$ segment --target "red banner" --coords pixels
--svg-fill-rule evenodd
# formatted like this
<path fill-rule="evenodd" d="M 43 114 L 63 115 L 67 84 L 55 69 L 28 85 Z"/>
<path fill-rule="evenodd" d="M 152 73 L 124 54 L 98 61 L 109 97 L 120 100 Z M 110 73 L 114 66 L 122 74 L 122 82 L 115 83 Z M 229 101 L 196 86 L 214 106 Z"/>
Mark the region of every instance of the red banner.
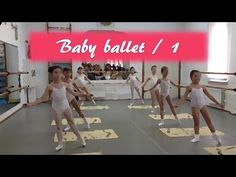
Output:
<path fill-rule="evenodd" d="M 131 32 L 124 33 L 112 32 L 88 32 L 84 33 L 32 33 L 29 38 L 30 44 L 30 55 L 32 60 L 41 61 L 59 62 L 88 59 L 92 62 L 101 61 L 106 61 L 109 59 L 132 60 L 139 61 L 143 60 L 148 61 L 205 61 L 207 58 L 207 34 L 202 32 Z"/>

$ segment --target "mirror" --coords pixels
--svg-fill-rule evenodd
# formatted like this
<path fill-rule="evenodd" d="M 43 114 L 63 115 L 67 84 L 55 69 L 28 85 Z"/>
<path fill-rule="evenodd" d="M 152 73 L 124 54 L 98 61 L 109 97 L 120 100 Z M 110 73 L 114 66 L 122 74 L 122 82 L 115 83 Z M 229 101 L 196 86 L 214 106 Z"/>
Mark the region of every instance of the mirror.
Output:
<path fill-rule="evenodd" d="M 0 94 L 1 92 L 0 101 L 0 115 L 7 111 L 13 107 L 20 103 L 20 91 L 16 91 L 9 94 L 5 94 L 8 90 L 12 91 L 13 90 L 19 88 L 19 81 L 18 83 L 19 76 L 17 75 L 11 75 L 11 74 L 7 76 L 1 74 L 0 77 Z M 0 72 L 6 72 L 4 71 L 13 72 L 17 72 L 19 69 L 18 48 L 17 47 L 7 43 L 0 41 Z"/>
<path fill-rule="evenodd" d="M 90 63 L 84 62 L 81 64 L 84 69 L 84 72 L 90 80 L 126 80 L 129 74 L 129 62 L 124 62 L 120 61 L 116 60 L 118 61 L 109 61 L 106 63 Z"/>

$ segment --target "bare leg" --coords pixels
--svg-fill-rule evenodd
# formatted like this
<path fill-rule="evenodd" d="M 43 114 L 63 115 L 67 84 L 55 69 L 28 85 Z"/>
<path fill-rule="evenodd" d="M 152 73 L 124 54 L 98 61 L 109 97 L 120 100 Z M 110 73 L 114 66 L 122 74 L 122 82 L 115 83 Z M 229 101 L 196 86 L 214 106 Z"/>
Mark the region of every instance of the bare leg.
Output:
<path fill-rule="evenodd" d="M 140 93 L 139 89 L 136 87 L 135 88 L 135 89 L 139 96 L 141 101 L 142 101 L 143 105 L 144 103 L 144 102 Z"/>
<path fill-rule="evenodd" d="M 78 129 L 75 124 L 73 119 L 72 112 L 69 106 L 63 113 L 74 134 L 77 136 L 78 140 L 81 140 L 82 141 L 82 145 L 85 146 L 86 144 Z"/>
<path fill-rule="evenodd" d="M 80 106 L 76 99 L 73 99 L 71 102 L 71 104 L 75 109 L 79 115 L 84 121 L 86 124 L 88 130 L 90 128 L 89 124 L 85 118 L 84 114 L 83 113 L 80 108 Z"/>
<path fill-rule="evenodd" d="M 88 94 L 88 92 L 86 92 L 87 90 L 85 87 L 86 91 L 85 92 L 84 87 L 81 87 L 79 88 L 82 93 Z M 84 97 L 80 97 L 81 99 L 81 104 L 79 105 L 83 106 L 84 105 L 84 101 L 87 99 Z"/>
<path fill-rule="evenodd" d="M 212 133 L 215 133 L 215 129 L 211 121 L 211 119 L 208 113 L 207 108 L 205 105 L 200 111 L 208 127 Z"/>
<path fill-rule="evenodd" d="M 200 111 L 208 127 L 212 133 L 214 139 L 220 144 L 221 144 L 221 141 L 216 134 L 216 132 L 215 128 L 212 123 L 211 119 L 208 113 L 207 106 L 204 106 Z"/>
<path fill-rule="evenodd" d="M 132 84 L 130 85 L 131 97 L 132 101 L 130 105 L 132 106 L 134 103 L 134 86 Z"/>
<path fill-rule="evenodd" d="M 160 105 L 160 94 L 158 89 L 156 89 L 154 93 L 155 93 L 156 97 L 156 99 L 159 105 Z"/>
<path fill-rule="evenodd" d="M 181 123 L 177 116 L 176 111 L 173 105 L 172 99 L 171 98 L 169 94 L 166 98 L 167 103 L 168 103 L 172 113 L 175 117 L 175 118 L 178 122 L 178 124 L 182 124 Z"/>
<path fill-rule="evenodd" d="M 164 96 L 162 95 L 160 95 L 160 110 L 161 122 L 158 124 L 159 126 L 164 125 Z"/>
<path fill-rule="evenodd" d="M 58 142 L 58 146 L 56 148 L 57 151 L 61 150 L 63 147 L 63 142 L 62 127 L 62 121 L 61 114 L 56 111 L 57 110 L 52 109 L 53 115 L 54 120 L 56 124 L 56 131 Z"/>
<path fill-rule="evenodd" d="M 153 113 L 155 109 L 156 99 L 156 95 L 154 90 L 152 90 L 150 91 L 152 103 L 152 111 L 151 112 Z M 159 98 L 158 99 L 159 101 Z"/>
<path fill-rule="evenodd" d="M 176 116 L 176 112 L 172 102 L 172 100 L 169 94 L 166 98 L 166 100 L 170 108 L 172 113 L 173 113 L 174 116 Z"/>
<path fill-rule="evenodd" d="M 200 110 L 197 108 L 192 107 L 192 113 L 194 124 L 194 138 L 190 141 L 194 143 L 199 141 L 199 133 L 200 119 Z"/>

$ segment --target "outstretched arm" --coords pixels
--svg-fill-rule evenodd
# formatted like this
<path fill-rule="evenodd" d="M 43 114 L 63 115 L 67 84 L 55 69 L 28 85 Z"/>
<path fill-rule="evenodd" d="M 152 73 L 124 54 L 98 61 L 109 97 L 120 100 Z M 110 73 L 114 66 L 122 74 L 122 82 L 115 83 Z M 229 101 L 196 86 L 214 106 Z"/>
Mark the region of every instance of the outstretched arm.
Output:
<path fill-rule="evenodd" d="M 142 83 L 137 76 L 136 77 L 137 81 L 141 83 Z"/>
<path fill-rule="evenodd" d="M 223 105 L 222 105 L 210 94 L 206 88 L 205 86 L 203 89 L 203 91 L 208 98 L 212 101 L 218 105 L 222 108 L 224 108 Z"/>
<path fill-rule="evenodd" d="M 90 84 L 93 86 L 94 86 L 89 78 L 85 75 L 85 81 L 86 79 L 89 83 Z"/>
<path fill-rule="evenodd" d="M 48 85 L 44 92 L 42 96 L 39 98 L 38 98 L 33 102 L 26 104 L 24 105 L 28 107 L 29 106 L 34 106 L 43 102 L 45 102 L 49 100 L 49 97 L 50 89 Z"/>
<path fill-rule="evenodd" d="M 79 92 L 81 92 L 81 91 L 76 84 L 76 83 L 73 82 L 73 85 L 75 89 Z"/>
<path fill-rule="evenodd" d="M 74 92 L 74 89 L 73 91 L 67 83 L 64 83 L 66 87 L 66 90 L 71 94 L 75 96 L 86 97 L 87 95 L 80 92 Z"/>
<path fill-rule="evenodd" d="M 143 86 L 140 86 L 144 88 L 147 83 L 150 79 L 150 77 L 148 77 L 142 85 Z"/>
<path fill-rule="evenodd" d="M 176 84 L 172 81 L 170 81 L 171 84 L 178 88 L 181 88 L 181 86 Z"/>
<path fill-rule="evenodd" d="M 147 90 L 144 90 L 144 92 L 150 91 L 154 89 L 154 87 L 155 89 L 157 85 L 161 83 L 161 81 L 162 80 L 158 79 L 154 86 Z"/>
<path fill-rule="evenodd" d="M 185 93 L 184 94 L 179 101 L 175 106 L 175 107 L 179 107 L 180 105 L 184 103 L 187 98 L 189 93 L 191 92 L 191 88 L 189 87 L 187 87 Z"/>
<path fill-rule="evenodd" d="M 126 80 L 125 84 L 127 84 L 130 79 L 130 78 L 129 76 Z"/>

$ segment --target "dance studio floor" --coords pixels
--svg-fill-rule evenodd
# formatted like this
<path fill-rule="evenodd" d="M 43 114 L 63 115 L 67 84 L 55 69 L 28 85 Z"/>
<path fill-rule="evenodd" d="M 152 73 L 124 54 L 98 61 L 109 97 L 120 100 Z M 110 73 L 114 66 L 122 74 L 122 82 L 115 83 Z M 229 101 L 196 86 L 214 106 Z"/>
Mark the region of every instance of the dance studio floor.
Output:
<path fill-rule="evenodd" d="M 158 116 L 153 115 L 149 106 L 142 106 L 137 99 L 136 104 L 139 106 L 128 107 L 130 100 L 123 100 L 121 101 L 97 101 L 97 105 L 87 101 L 83 107 L 85 115 L 91 123 L 91 128 L 87 131 L 81 120 L 76 120 L 79 128 L 87 140 L 87 146 L 83 149 L 70 131 L 63 136 L 66 140 L 65 144 L 65 148 L 58 152 L 54 150 L 57 145 L 55 135 L 55 127 L 51 115 L 51 109 L 50 104 L 46 103 L 30 108 L 24 108 L 14 114 L 0 125 L 0 154 L 65 154 L 70 155 L 74 154 L 78 155 L 89 154 L 102 154 L 106 155 L 113 154 L 151 154 L 155 155 L 170 154 L 222 154 L 236 154 L 236 133 L 235 129 L 236 121 L 236 117 L 228 113 L 212 108 L 208 108 L 213 122 L 222 140 L 222 147 L 216 147 L 216 142 L 208 134 L 205 122 L 201 118 L 202 136 L 199 143 L 195 144 L 191 143 L 192 135 L 191 133 L 193 125 L 193 121 L 189 115 L 182 119 L 182 124 L 179 128 L 175 120 L 171 120 L 170 110 L 166 106 L 166 111 L 167 119 L 163 127 L 158 127 Z M 190 106 L 188 101 L 177 110 L 179 115 L 190 113 Z M 145 105 L 150 105 L 150 100 L 146 100 Z M 159 108 L 156 108 L 156 114 L 159 114 Z"/>

